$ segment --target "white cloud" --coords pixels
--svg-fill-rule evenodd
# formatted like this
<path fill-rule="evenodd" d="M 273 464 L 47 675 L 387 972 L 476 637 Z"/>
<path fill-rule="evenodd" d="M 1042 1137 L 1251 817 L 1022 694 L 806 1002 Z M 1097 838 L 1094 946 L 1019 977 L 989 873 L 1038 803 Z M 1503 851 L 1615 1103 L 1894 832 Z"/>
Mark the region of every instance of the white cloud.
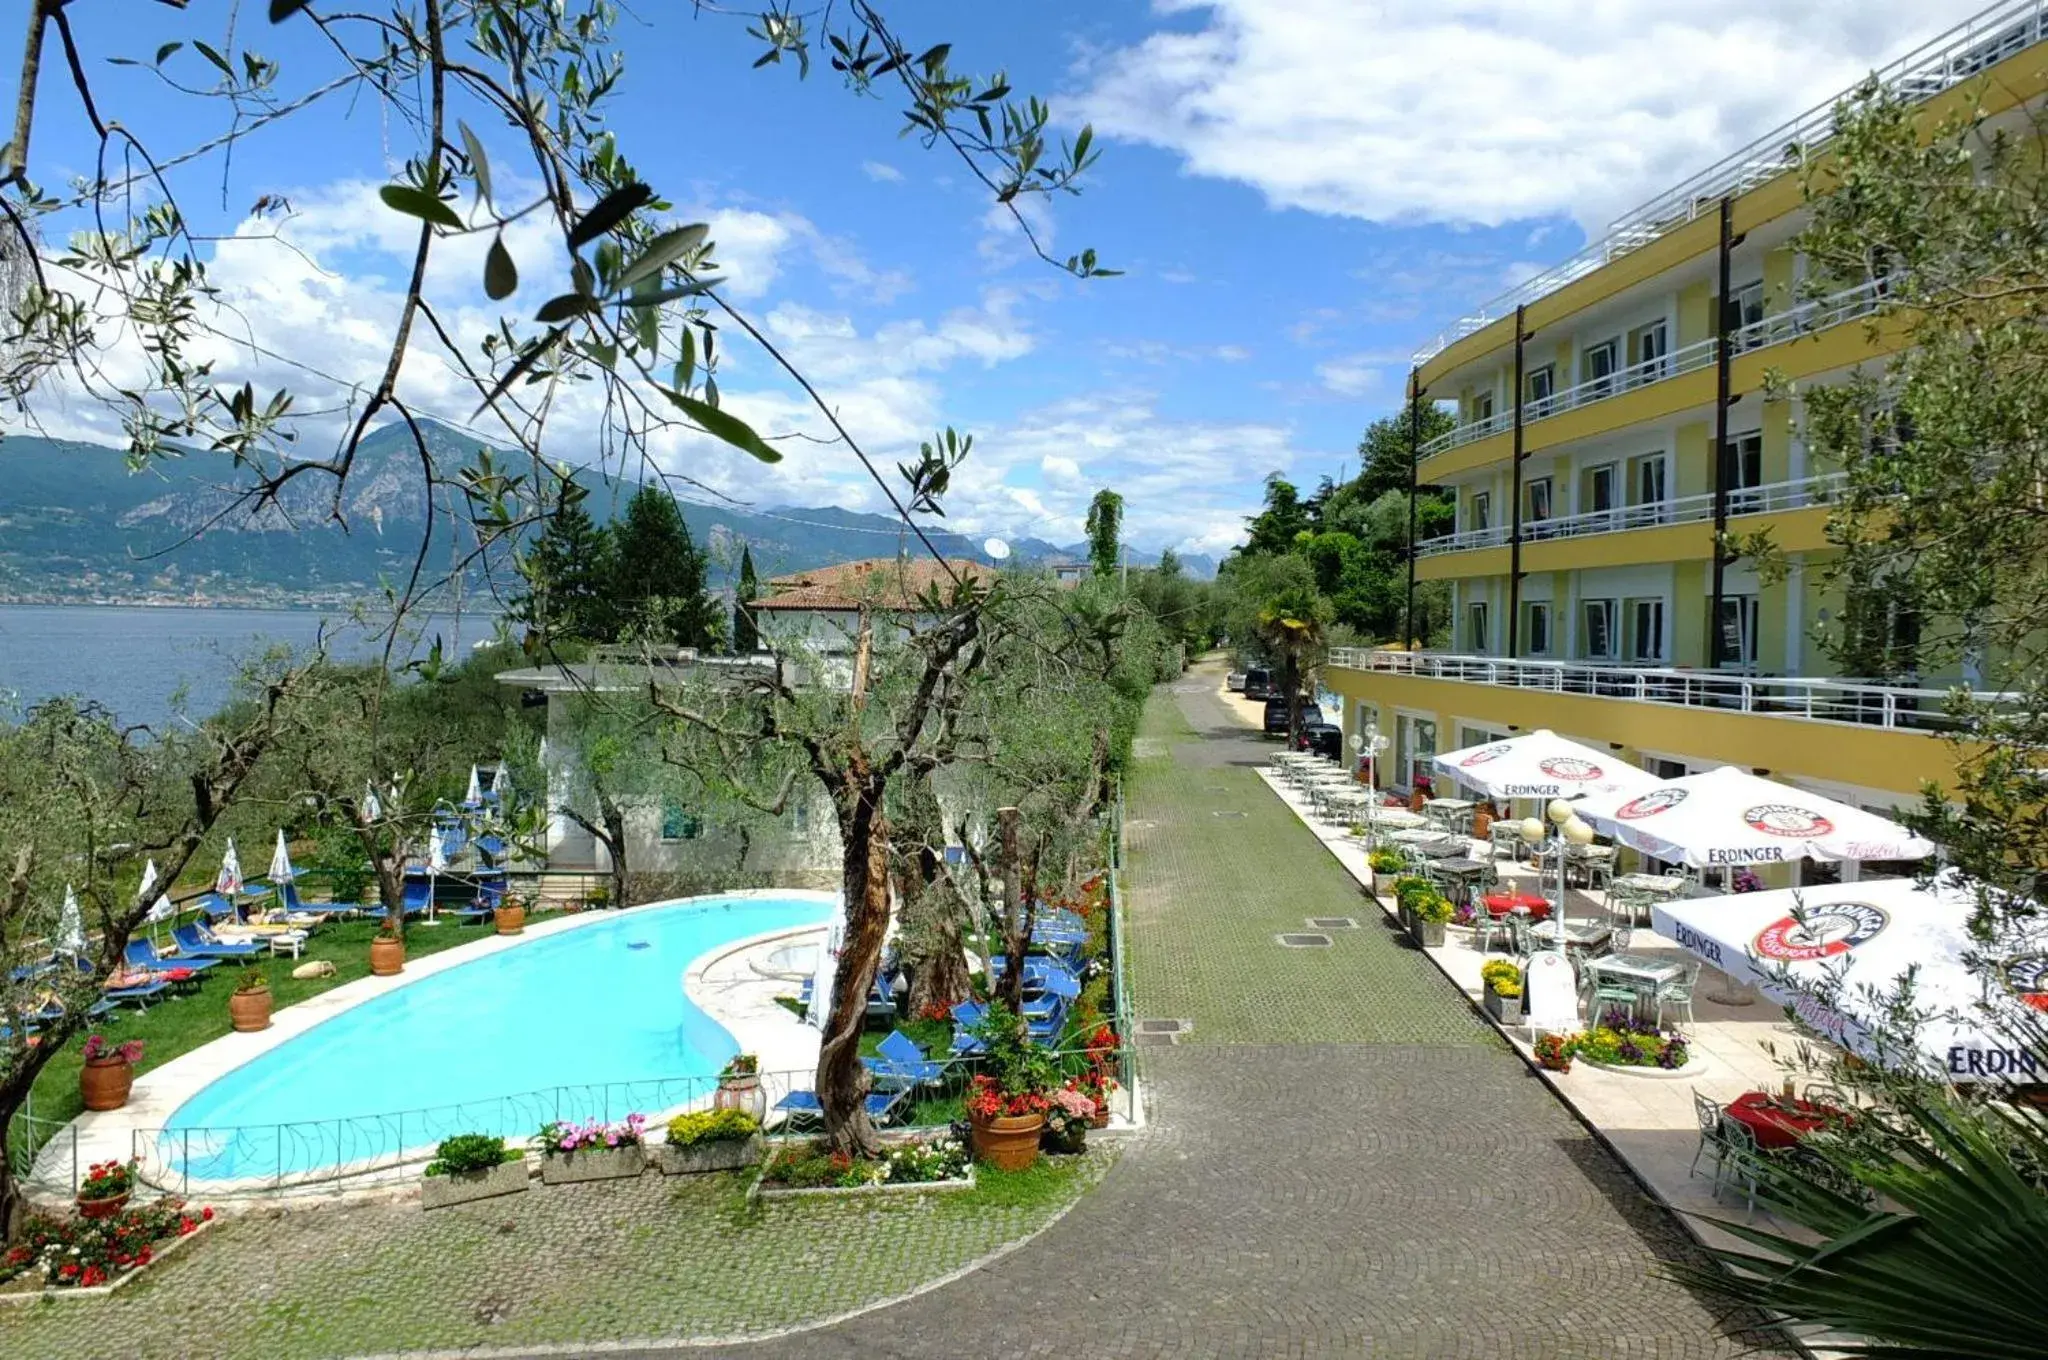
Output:
<path fill-rule="evenodd" d="M 1486 224 L 1565 213 L 1593 227 L 1851 85 L 1871 69 L 1980 9 L 1984 0 L 1868 0 L 1820 5 L 1767 0 L 1665 0 L 1653 5 L 1575 0 L 1292 0 L 1155 0 L 1155 9 L 1182 20 L 1177 28 L 1093 57 L 1075 111 L 1102 132 L 1171 149 L 1196 173 L 1250 183 L 1277 205 L 1383 221 L 1436 220 Z"/>
<path fill-rule="evenodd" d="M 1316 373 L 1323 386 L 1333 392 L 1346 396 L 1361 396 L 1378 387 L 1383 379 L 1381 356 L 1362 353 L 1342 356 L 1316 365 Z"/>
<path fill-rule="evenodd" d="M 1112 357 L 1134 359 L 1145 363 L 1162 365 L 1210 360 L 1231 363 L 1241 363 L 1251 358 L 1252 352 L 1246 347 L 1235 344 L 1203 345 L 1174 344 L 1158 340 L 1142 340 L 1134 342 L 1113 343 L 1106 346 L 1106 350 Z"/>
<path fill-rule="evenodd" d="M 861 164 L 861 169 L 869 178 L 878 182 L 899 183 L 904 179 L 903 173 L 892 165 L 872 160 L 864 160 Z"/>

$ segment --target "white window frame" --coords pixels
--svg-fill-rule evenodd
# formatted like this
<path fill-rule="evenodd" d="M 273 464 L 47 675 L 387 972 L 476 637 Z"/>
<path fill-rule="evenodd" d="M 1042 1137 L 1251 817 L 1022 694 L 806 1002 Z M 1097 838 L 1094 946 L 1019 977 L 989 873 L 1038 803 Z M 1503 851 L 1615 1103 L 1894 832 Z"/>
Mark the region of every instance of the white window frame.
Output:
<path fill-rule="evenodd" d="M 1629 502 L 1628 520 L 1633 526 L 1664 523 L 1669 516 L 1669 456 L 1665 451 L 1634 456 L 1629 461 L 1627 493 L 1632 498 Z M 1663 494 L 1656 500 L 1640 499 L 1645 472 L 1655 466 L 1657 485 Z"/>
<path fill-rule="evenodd" d="M 1584 471 L 1589 503 L 1581 507 L 1583 513 L 1595 513 L 1603 511 L 1616 511 L 1620 509 L 1621 476 L 1617 463 L 1610 461 L 1587 467 Z M 1598 497 L 1591 494 L 1603 474 L 1606 478 L 1608 486 L 1608 503 L 1604 506 L 1597 504 Z"/>
<path fill-rule="evenodd" d="M 1466 608 L 1467 635 L 1476 655 L 1490 655 L 1492 650 L 1492 639 L 1489 601 L 1484 600 L 1468 601 Z"/>
<path fill-rule="evenodd" d="M 1490 528 L 1490 491 L 1474 491 L 1468 501 L 1468 529 L 1472 531 L 1482 531 Z"/>
<path fill-rule="evenodd" d="M 1555 364 L 1544 364 L 1525 374 L 1525 409 L 1537 415 L 1546 414 L 1549 406 L 1556 393 Z M 1537 391 L 1539 384 L 1543 390 Z"/>
<path fill-rule="evenodd" d="M 1620 340 L 1617 336 L 1586 346 L 1581 352 L 1581 384 L 1597 383 L 1604 379 L 1612 379 L 1619 368 Z M 1602 396 L 1613 390 L 1611 382 L 1605 387 L 1596 389 L 1589 395 Z M 1596 372 L 1599 365 L 1596 360 L 1601 358 L 1605 360 L 1606 373 Z"/>
<path fill-rule="evenodd" d="M 1552 610 L 1552 601 L 1522 601 L 1523 615 L 1521 633 L 1521 650 L 1524 655 L 1539 656 L 1549 656 L 1555 641 L 1554 617 Z M 1541 647 L 1535 644 L 1536 629 L 1535 622 L 1539 616 L 1543 621 L 1543 639 Z"/>
<path fill-rule="evenodd" d="M 1586 658 L 1594 660 L 1614 660 L 1618 658 L 1617 615 L 1617 602 L 1612 598 L 1585 598 L 1580 601 L 1582 649 Z M 1590 622 L 1597 614 L 1605 620 L 1605 645 L 1596 651 L 1592 641 L 1594 630 Z"/>
<path fill-rule="evenodd" d="M 1749 493 L 1762 484 L 1763 442 L 1761 428 L 1732 435 L 1728 439 L 1726 468 L 1732 478 L 1727 487 L 1730 515 L 1752 513 L 1761 504 L 1760 497 Z"/>
<path fill-rule="evenodd" d="M 1631 338 L 1637 351 L 1634 369 L 1638 385 L 1659 380 L 1666 375 L 1670 350 L 1668 324 L 1666 318 L 1659 318 L 1636 329 Z"/>
<path fill-rule="evenodd" d="M 1554 518 L 1556 510 L 1553 479 L 1549 476 L 1527 480 L 1523 486 L 1523 522 L 1528 523 L 1540 523 Z M 1540 487 L 1544 504 L 1544 513 L 1539 515 L 1532 512 L 1537 492 Z"/>
<path fill-rule="evenodd" d="M 1759 597 L 1754 593 L 1724 593 L 1721 602 L 1724 611 L 1731 605 L 1737 606 L 1737 646 L 1734 656 L 1726 653 L 1726 638 L 1724 633 L 1722 669 L 1751 670 L 1757 665 L 1760 616 Z M 1718 616 L 1715 622 L 1717 630 L 1723 626 Z"/>
<path fill-rule="evenodd" d="M 1663 596 L 1630 597 L 1624 601 L 1624 625 L 1628 632 L 1623 643 L 1626 660 L 1639 663 L 1650 662 L 1661 664 L 1667 659 L 1664 634 L 1668 616 L 1667 604 Z M 1643 624 L 1645 609 L 1652 610 L 1654 651 L 1646 650 Z"/>

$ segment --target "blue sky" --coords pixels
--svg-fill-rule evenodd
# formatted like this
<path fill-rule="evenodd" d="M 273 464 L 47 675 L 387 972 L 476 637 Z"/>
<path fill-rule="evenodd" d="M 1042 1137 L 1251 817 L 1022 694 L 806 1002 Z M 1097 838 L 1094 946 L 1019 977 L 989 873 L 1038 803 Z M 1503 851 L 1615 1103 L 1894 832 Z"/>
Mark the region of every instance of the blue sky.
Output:
<path fill-rule="evenodd" d="M 931 0 L 885 7 L 914 45 L 950 39 L 956 64 L 979 72 L 1006 65 L 1016 88 L 1048 95 L 1064 127 L 1092 119 L 1105 152 L 1084 193 L 1041 214 L 1059 256 L 1092 245 L 1124 278 L 1079 284 L 1030 259 L 956 161 L 900 137 L 897 102 L 851 97 L 820 61 L 807 83 L 788 68 L 749 69 L 759 48 L 735 17 L 693 17 L 686 4 L 649 4 L 621 25 L 627 72 L 612 124 L 623 152 L 690 219 L 709 217 L 737 300 L 792 352 L 871 450 L 891 459 L 945 423 L 976 434 L 976 457 L 957 479 L 951 519 L 973 532 L 1073 540 L 1094 489 L 1112 485 L 1128 497 L 1130 537 L 1142 547 L 1221 552 L 1233 542 L 1269 471 L 1308 485 L 1351 464 L 1362 427 L 1397 406 L 1410 352 L 1445 323 L 1582 244 L 1597 224 L 1968 15 L 1976 5 L 1924 0 L 1579 2 L 1552 0 L 1257 0 L 942 4 Z M 391 175 L 381 112 L 371 101 L 330 101 L 238 143 L 230 170 L 212 156 L 177 174 L 186 209 L 224 237 L 214 269 L 245 332 L 326 377 L 223 347 L 223 372 L 306 391 L 308 407 L 375 373 L 378 335 L 411 238 L 373 194 Z M 180 12 L 130 0 L 72 10 L 104 107 L 168 156 L 222 131 L 222 106 L 169 91 L 145 70 L 103 64 L 196 31 L 219 43 L 232 10 L 203 0 Z M 878 498 L 843 451 L 806 445 L 770 471 L 698 443 L 664 448 L 665 464 L 746 503 L 878 507 Z M 730 406 L 771 430 L 806 428 L 813 419 L 760 356 L 735 347 L 723 385 Z M 48 185 L 89 169 L 90 146 L 67 89 L 46 71 L 33 170 Z M 236 40 L 283 62 L 285 91 L 312 88 L 336 69 L 302 24 L 271 31 L 247 4 Z M 433 290 L 452 315 L 482 327 L 494 315 L 477 285 L 476 254 L 453 251 Z M 104 415 L 56 391 L 35 412 L 52 432 L 117 439 Z M 457 421 L 468 413 L 448 375 L 409 361 L 411 396 Z M 244 220 L 259 194 L 284 194 L 296 211 L 279 226 Z M 580 457 L 575 411 L 566 409 L 552 453 Z M 194 85 L 211 79 L 189 48 L 165 68 Z M 332 438 L 337 419 L 311 417 L 307 443 Z M 536 268 L 517 306 L 547 295 Z"/>

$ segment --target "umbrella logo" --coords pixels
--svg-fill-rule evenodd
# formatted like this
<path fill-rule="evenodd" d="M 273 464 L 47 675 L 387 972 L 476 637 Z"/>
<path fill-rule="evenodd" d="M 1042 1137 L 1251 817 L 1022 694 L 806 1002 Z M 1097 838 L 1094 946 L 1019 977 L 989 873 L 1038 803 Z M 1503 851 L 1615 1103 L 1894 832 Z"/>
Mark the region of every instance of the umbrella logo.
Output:
<path fill-rule="evenodd" d="M 1511 743 L 1499 743 L 1475 752 L 1463 759 L 1460 763 L 1461 768 L 1469 768 L 1491 761 L 1509 753 L 1513 749 Z"/>
<path fill-rule="evenodd" d="M 2006 983 L 2023 1003 L 2037 1010 L 2048 1011 L 2048 954 L 2031 954 L 2007 960 L 2002 969 Z"/>
<path fill-rule="evenodd" d="M 1767 804 L 1749 808 L 1742 815 L 1746 824 L 1755 830 L 1770 835 L 1788 838 L 1802 838 L 1827 834 L 1833 830 L 1833 824 L 1829 819 L 1803 807 L 1784 804 Z"/>
<path fill-rule="evenodd" d="M 1577 781 L 1597 779 L 1602 773 L 1601 767 L 1589 761 L 1568 757 L 1555 757 L 1538 762 L 1541 772 L 1560 780 Z"/>
<path fill-rule="evenodd" d="M 1615 816 L 1623 820 L 1638 820 L 1667 811 L 1685 801 L 1688 795 L 1684 789 L 1665 789 L 1650 792 L 1633 799 L 1616 809 Z"/>
<path fill-rule="evenodd" d="M 1880 934 L 1888 926 L 1889 914 L 1877 905 L 1853 901 L 1828 904 L 1806 914 L 1804 921 L 1788 915 L 1759 932 L 1753 941 L 1755 953 L 1763 958 L 1784 962 L 1801 962 L 1841 955 Z"/>

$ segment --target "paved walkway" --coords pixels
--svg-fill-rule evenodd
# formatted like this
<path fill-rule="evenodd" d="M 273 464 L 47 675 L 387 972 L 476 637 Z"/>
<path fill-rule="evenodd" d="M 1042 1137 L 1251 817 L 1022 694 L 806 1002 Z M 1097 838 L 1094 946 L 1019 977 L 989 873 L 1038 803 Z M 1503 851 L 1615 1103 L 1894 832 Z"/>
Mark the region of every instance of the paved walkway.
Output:
<path fill-rule="evenodd" d="M 1043 1236 L 971 1278 L 839 1326 L 740 1352 L 815 1357 L 1010 1355 L 1208 1356 L 1362 1354 L 1445 1357 L 1708 1357 L 1771 1353 L 1771 1338 L 1729 1332 L 1709 1307 L 1660 1274 L 1660 1263 L 1691 1258 L 1689 1241 L 1471 1012 L 1465 999 L 1416 952 L 1400 944 L 1353 882 L 1255 776 L 1267 750 L 1220 706 L 1206 667 L 1152 701 L 1143 733 L 1129 816 L 1134 983 L 1141 1016 L 1195 1021 L 1183 1045 L 1146 1051 L 1152 1127 L 1133 1142 L 1101 1187 Z M 1362 923 L 1322 950 L 1282 950 L 1272 938 L 1313 916 L 1352 916 Z"/>

